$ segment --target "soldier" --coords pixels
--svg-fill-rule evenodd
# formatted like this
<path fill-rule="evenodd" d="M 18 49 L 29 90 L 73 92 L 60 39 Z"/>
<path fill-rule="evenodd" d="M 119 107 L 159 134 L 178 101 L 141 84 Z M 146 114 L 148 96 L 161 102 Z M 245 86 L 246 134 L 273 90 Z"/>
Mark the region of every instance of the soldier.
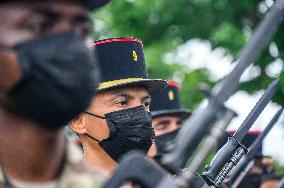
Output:
<path fill-rule="evenodd" d="M 0 137 L 0 187 L 15 187 L 19 188 L 36 187 L 46 188 L 65 187 L 98 187 L 101 181 L 98 172 L 91 173 L 81 160 L 80 153 L 75 146 L 68 142 L 63 127 L 74 117 L 85 109 L 94 95 L 98 77 L 92 53 L 86 44 L 91 33 L 92 23 L 87 11 L 96 8 L 108 2 L 100 0 L 51 0 L 47 1 L 25 0 L 0 1 Z"/>
<path fill-rule="evenodd" d="M 85 158 L 88 163 L 109 173 L 113 171 L 119 158 L 124 154 L 132 150 L 140 150 L 147 153 L 151 145 L 154 138 L 154 132 L 151 123 L 151 115 L 149 111 L 150 102 L 151 98 L 149 93 L 160 90 L 166 86 L 166 81 L 158 79 L 148 79 L 143 52 L 143 46 L 141 40 L 134 38 L 114 38 L 93 42 L 96 48 L 102 74 L 102 80 L 99 85 L 98 89 L 98 93 L 93 99 L 91 106 L 82 114 L 70 122 L 70 126 L 79 136 L 82 142 Z"/>
<path fill-rule="evenodd" d="M 168 81 L 168 85 L 165 89 L 160 92 L 153 93 L 151 96 L 152 100 L 150 107 L 150 109 L 153 119 L 152 125 L 155 131 L 156 136 L 155 143 L 151 148 L 150 153 L 149 151 L 149 156 L 154 157 L 158 160 L 166 153 L 167 153 L 173 148 L 174 144 L 174 140 L 181 126 L 183 121 L 188 118 L 192 114 L 189 110 L 181 108 L 179 98 L 179 84 L 173 81 Z"/>
<path fill-rule="evenodd" d="M 238 187 L 241 188 L 247 188 L 245 187 L 254 188 L 258 188 L 261 186 L 262 180 L 265 176 L 269 176 L 273 175 L 275 170 L 273 165 L 273 161 L 270 159 L 264 156 L 262 150 L 262 145 L 259 150 L 255 153 L 254 158 L 255 163 L 248 173 L 240 183 Z M 242 143 L 243 143 L 246 148 L 249 148 L 251 145 L 257 138 L 261 133 L 261 131 L 250 131 L 248 132 L 247 132 L 245 137 Z M 228 134 L 219 140 L 217 144 L 217 148 L 218 150 L 226 143 L 228 135 L 232 135 L 236 132 L 234 131 L 228 131 Z"/>

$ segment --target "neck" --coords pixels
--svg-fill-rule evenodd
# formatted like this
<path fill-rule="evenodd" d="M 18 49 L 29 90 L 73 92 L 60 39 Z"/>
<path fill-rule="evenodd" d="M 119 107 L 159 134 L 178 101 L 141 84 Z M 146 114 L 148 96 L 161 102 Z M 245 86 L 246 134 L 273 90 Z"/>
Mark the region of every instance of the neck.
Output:
<path fill-rule="evenodd" d="M 97 144 L 99 143 L 91 139 L 87 136 L 83 135 L 81 135 L 81 138 L 84 149 L 84 157 L 87 163 L 103 171 L 108 174 L 112 174 L 112 173 L 116 167 L 117 163 Z"/>
<path fill-rule="evenodd" d="M 25 120 L 23 117 L 19 118 L 15 115 L 11 115 L 0 109 L 0 164 L 3 171 L 4 171 L 8 178 L 31 182 L 31 181 L 38 182 L 44 182 L 53 180 L 58 176 L 61 171 L 65 153 L 65 148 L 66 140 L 63 129 L 56 131 L 48 131 L 41 128 L 34 122 L 27 118 Z"/>

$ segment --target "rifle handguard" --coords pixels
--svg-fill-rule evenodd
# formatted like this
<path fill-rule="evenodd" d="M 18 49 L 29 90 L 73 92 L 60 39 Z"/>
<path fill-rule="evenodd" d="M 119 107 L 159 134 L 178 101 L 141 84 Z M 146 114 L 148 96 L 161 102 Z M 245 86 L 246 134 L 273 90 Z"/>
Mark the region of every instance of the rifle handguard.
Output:
<path fill-rule="evenodd" d="M 244 156 L 240 161 L 238 165 L 234 168 L 227 179 L 225 180 L 226 184 L 233 185 L 234 183 L 238 178 L 242 172 L 246 167 L 249 163 L 251 159 L 246 156 Z"/>
<path fill-rule="evenodd" d="M 216 178 L 214 182 L 217 187 L 221 186 L 222 183 L 234 166 L 236 166 L 238 162 L 239 162 L 242 157 L 246 152 L 245 148 L 241 147 L 239 147 L 230 160 L 224 167 L 221 171 Z"/>

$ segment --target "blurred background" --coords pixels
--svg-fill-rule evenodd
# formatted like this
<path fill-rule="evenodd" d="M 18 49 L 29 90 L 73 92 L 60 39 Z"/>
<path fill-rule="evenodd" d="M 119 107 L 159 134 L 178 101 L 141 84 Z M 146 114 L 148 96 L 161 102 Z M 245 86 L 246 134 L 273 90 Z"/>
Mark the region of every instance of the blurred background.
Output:
<path fill-rule="evenodd" d="M 273 0 L 262 0 L 239 1 L 217 0 L 114 0 L 110 4 L 93 14 L 95 34 L 94 40 L 115 37 L 135 37 L 140 39 L 144 42 L 145 56 L 148 67 L 149 77 L 154 78 L 171 79 L 181 84 L 181 98 L 182 106 L 192 110 L 196 109 L 205 97 L 198 89 L 199 83 L 205 83 L 211 88 L 227 74 L 235 65 L 234 61 L 242 47 L 247 41 L 258 24 L 273 4 Z M 283 92 L 284 84 L 283 62 L 284 50 L 284 25 L 283 23 L 276 35 L 262 54 L 258 61 L 248 68 L 242 77 L 239 91 L 227 101 L 227 106 L 236 111 L 239 115 L 230 125 L 229 130 L 234 130 L 238 128 L 270 82 L 274 79 L 280 77 L 281 87 L 254 126 L 252 130 L 263 130 L 276 111 L 284 102 Z M 264 144 L 264 154 L 273 156 L 277 163 L 277 167 L 283 172 L 284 158 L 284 120 L 283 115 L 279 122 L 272 130 L 267 137 Z"/>

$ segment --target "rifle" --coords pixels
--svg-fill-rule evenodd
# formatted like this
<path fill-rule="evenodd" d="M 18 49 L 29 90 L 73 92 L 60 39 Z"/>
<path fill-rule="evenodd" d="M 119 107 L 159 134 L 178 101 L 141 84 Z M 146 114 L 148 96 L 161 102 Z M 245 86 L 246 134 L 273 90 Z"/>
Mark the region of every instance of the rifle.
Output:
<path fill-rule="evenodd" d="M 246 149 L 241 143 L 246 134 L 254 123 L 257 118 L 269 102 L 274 94 L 279 83 L 279 78 L 278 80 L 273 81 L 259 100 L 243 122 L 238 130 L 234 134 L 233 136 L 229 137 L 227 142 L 217 153 L 211 162 L 210 166 L 207 167 L 207 171 L 203 173 L 203 177 L 207 179 L 209 184 L 211 184 L 216 187 L 219 187 L 232 168 L 236 165 L 244 154 L 246 154 Z"/>
<path fill-rule="evenodd" d="M 284 12 L 284 0 L 278 0 L 273 6 L 270 11 L 265 17 L 241 52 L 238 59 L 239 59 L 237 64 L 230 74 L 225 78 L 221 84 L 217 84 L 212 91 L 212 96 L 210 99 L 206 108 L 197 110 L 184 124 L 176 139 L 176 143 L 175 147 L 173 151 L 165 155 L 162 159 L 162 163 L 169 168 L 173 170 L 183 169 L 187 161 L 204 136 L 204 132 L 207 133 L 211 129 L 208 126 L 217 113 L 223 105 L 224 102 L 234 93 L 237 88 L 240 77 L 246 68 L 257 59 L 259 55 L 263 49 L 268 43 L 274 34 L 277 30 L 282 20 Z"/>
<path fill-rule="evenodd" d="M 250 112 L 239 128 L 233 136 L 229 137 L 227 143 L 220 149 L 212 160 L 210 166 L 207 166 L 205 171 L 202 176 L 208 185 L 215 187 L 220 187 L 223 181 L 230 171 L 239 161 L 244 154 L 246 154 L 247 150 L 241 143 L 246 134 L 252 126 L 260 114 L 269 102 L 276 91 L 277 87 L 279 83 L 279 79 L 275 79 L 269 86 Z M 194 177 L 194 171 L 189 168 L 189 170 L 183 172 L 177 179 L 180 185 L 185 186 L 188 182 L 192 181 L 192 177 Z"/>
<path fill-rule="evenodd" d="M 248 153 L 242 158 L 240 162 L 237 166 L 233 168 L 229 176 L 225 181 L 225 184 L 231 186 L 232 188 L 236 188 L 240 183 L 242 180 L 253 166 L 254 165 L 254 161 L 253 159 L 256 152 L 257 152 L 261 145 L 263 140 L 271 129 L 275 124 L 278 120 L 283 110 L 283 108 L 281 108 L 273 117 L 267 126 L 261 134 L 254 142 L 253 144 L 249 149 Z"/>
<path fill-rule="evenodd" d="M 192 172 L 187 174 L 187 179 L 191 179 L 195 174 L 194 172 L 196 172 L 202 164 L 206 157 L 209 153 L 212 147 L 216 144 L 218 139 L 223 135 L 223 133 L 228 126 L 232 119 L 237 116 L 236 112 L 224 106 L 222 110 L 220 111 L 224 111 L 221 113 L 223 117 L 216 121 L 216 122 L 213 126 L 209 134 L 205 139 L 200 148 L 196 154 L 190 162 L 190 164 L 187 168 Z"/>
<path fill-rule="evenodd" d="M 105 184 L 102 188 L 114 188 L 122 186 L 125 183 L 130 182 L 137 186 L 137 184 L 143 188 L 181 188 L 176 182 L 174 177 L 169 174 L 165 171 L 156 163 L 151 159 L 144 156 L 144 154 L 139 152 L 140 151 L 134 152 L 133 151 L 123 156 L 119 163 L 119 165 L 116 169 L 113 175 Z M 199 188 L 210 188 L 204 180 L 197 174 L 196 174 L 194 178 L 194 187 Z"/>
<path fill-rule="evenodd" d="M 166 188 L 187 187 L 193 184 L 193 187 L 201 188 L 208 188 L 212 186 L 219 187 L 226 176 L 233 166 L 237 164 L 242 155 L 246 153 L 246 148 L 241 143 L 246 133 L 251 127 L 257 118 L 271 99 L 275 92 L 279 82 L 279 78 L 271 83 L 242 124 L 236 133 L 228 140 L 227 144 L 220 149 L 212 161 L 211 166 L 204 174 L 201 178 L 197 173 L 193 177 L 194 182 L 188 182 L 187 173 L 191 174 L 190 169 L 178 174 L 174 180 L 164 171 L 154 164 L 154 162 L 149 159 L 144 159 L 142 155 L 138 155 L 132 154 L 132 156 L 126 157 L 124 158 L 116 170 L 113 177 L 109 180 L 105 186 L 105 188 L 118 187 L 123 182 L 128 181 L 132 181 L 147 188 L 151 188 L 155 187 L 160 188 Z"/>
<path fill-rule="evenodd" d="M 172 170 L 177 171 L 183 169 L 194 148 L 198 145 L 203 136 L 203 132 L 208 132 L 208 126 L 217 113 L 223 105 L 224 102 L 233 94 L 237 87 L 241 75 L 248 66 L 255 61 L 263 49 L 268 43 L 280 25 L 284 12 L 284 0 L 277 0 L 271 9 L 259 26 L 249 41 L 240 53 L 238 63 L 230 74 L 225 78 L 221 84 L 216 85 L 213 89 L 212 95 L 206 108 L 204 109 L 200 109 L 194 113 L 188 121 L 187 120 L 178 135 L 176 141 L 176 145 L 173 151 L 162 158 L 163 164 Z M 143 180 L 147 181 L 147 173 L 143 173 Z M 161 182 L 168 182 L 164 178 L 160 178 Z M 136 165 L 128 169 L 134 169 Z"/>
<path fill-rule="evenodd" d="M 138 151 L 137 152 L 131 151 L 127 155 L 123 156 L 119 163 L 119 165 L 115 171 L 112 177 L 108 180 L 104 186 L 104 188 L 113 188 L 122 186 L 124 182 L 125 183 L 130 181 L 135 184 L 138 184 L 144 188 L 148 188 L 161 187 L 160 183 L 167 183 L 170 187 L 175 188 L 179 188 L 173 183 L 172 179 L 167 172 L 151 159 L 146 157 Z"/>

